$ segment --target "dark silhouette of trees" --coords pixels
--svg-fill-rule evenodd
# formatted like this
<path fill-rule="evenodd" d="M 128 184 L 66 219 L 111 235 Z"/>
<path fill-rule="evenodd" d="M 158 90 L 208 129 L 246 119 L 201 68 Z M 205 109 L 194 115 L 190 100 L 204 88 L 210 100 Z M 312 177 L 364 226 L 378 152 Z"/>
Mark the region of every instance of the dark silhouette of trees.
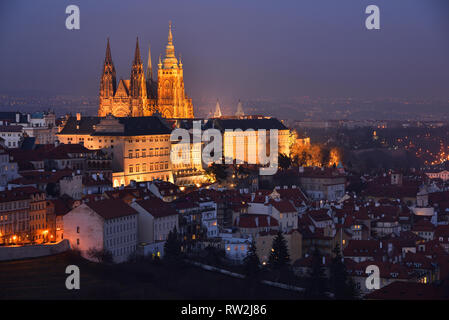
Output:
<path fill-rule="evenodd" d="M 247 255 L 244 260 L 244 267 L 246 276 L 249 278 L 257 277 L 258 274 L 260 270 L 260 262 L 259 258 L 257 254 L 257 249 L 254 240 L 253 240 L 251 244 L 248 252 Z"/>
<path fill-rule="evenodd" d="M 274 270 L 278 270 L 282 269 L 287 266 L 289 266 L 290 258 L 288 250 L 286 241 L 280 229 L 278 233 L 273 240 L 272 247 L 272 251 L 271 251 L 268 263 L 269 267 Z"/>
<path fill-rule="evenodd" d="M 176 227 L 174 229 L 170 231 L 167 237 L 167 239 L 164 245 L 164 260 L 168 261 L 169 262 L 178 262 L 181 257 L 181 244 Z"/>
<path fill-rule="evenodd" d="M 322 257 L 318 249 L 314 249 L 312 256 L 312 260 L 311 271 L 309 275 L 306 279 L 306 285 L 304 295 L 305 299 L 320 300 L 329 299 L 326 293 L 328 288 L 327 283 L 327 279 L 325 273 L 324 267 L 322 261 Z"/>
<path fill-rule="evenodd" d="M 335 299 L 341 300 L 356 299 L 358 296 L 357 290 L 353 281 L 348 275 L 347 272 L 346 267 L 343 261 L 339 244 L 337 244 L 333 251 L 335 255 L 331 262 L 330 267 L 330 277 L 329 281 L 331 290 L 334 294 Z"/>
<path fill-rule="evenodd" d="M 88 257 L 100 263 L 112 263 L 113 261 L 113 256 L 111 252 L 107 250 L 104 249 L 90 248 L 87 252 Z"/>
<path fill-rule="evenodd" d="M 226 180 L 228 175 L 226 166 L 221 164 L 212 163 L 209 167 L 206 168 L 206 173 L 212 175 L 218 182 L 222 182 Z"/>
<path fill-rule="evenodd" d="M 292 159 L 287 155 L 283 153 L 280 153 L 278 157 L 278 164 L 281 169 L 284 170 L 288 169 L 291 165 L 292 163 Z"/>

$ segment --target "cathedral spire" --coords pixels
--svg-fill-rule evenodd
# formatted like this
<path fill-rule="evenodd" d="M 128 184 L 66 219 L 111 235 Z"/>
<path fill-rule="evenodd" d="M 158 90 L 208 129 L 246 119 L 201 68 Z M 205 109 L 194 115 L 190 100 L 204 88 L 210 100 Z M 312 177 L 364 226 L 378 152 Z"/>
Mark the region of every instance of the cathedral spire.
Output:
<path fill-rule="evenodd" d="M 238 117 L 243 116 L 245 115 L 243 109 L 242 104 L 240 100 L 241 99 L 239 99 L 236 113 L 234 114 Z"/>
<path fill-rule="evenodd" d="M 112 58 L 110 46 L 109 37 L 107 40 L 107 44 L 105 57 L 100 85 L 100 95 L 104 97 L 110 97 L 114 95 L 116 88 L 116 73 Z"/>
<path fill-rule="evenodd" d="M 131 70 L 130 87 L 130 95 L 132 98 L 136 98 L 140 99 L 146 97 L 146 87 L 145 74 L 140 54 L 139 43 L 137 37 L 136 42 L 135 54 Z"/>
<path fill-rule="evenodd" d="M 136 41 L 136 46 L 134 59 L 133 64 L 141 64 L 140 52 L 138 38 L 137 36 Z"/>
<path fill-rule="evenodd" d="M 172 29 L 172 23 L 173 22 L 169 21 L 169 27 L 168 40 L 168 44 L 172 44 L 173 40 Z"/>
<path fill-rule="evenodd" d="M 214 114 L 214 118 L 218 118 L 222 117 L 222 114 L 219 102 L 219 101 L 217 98 L 216 106 Z"/>
<path fill-rule="evenodd" d="M 152 81 L 153 79 L 152 64 L 151 55 L 151 51 L 150 46 L 149 44 L 148 54 L 147 71 L 147 79 L 148 81 Z"/>
<path fill-rule="evenodd" d="M 178 64 L 177 57 L 176 59 L 175 53 L 175 49 L 173 43 L 172 24 L 170 20 L 169 24 L 168 41 L 168 42 L 166 46 L 166 52 L 165 57 L 163 63 L 163 67 L 164 69 L 168 69 L 177 68 Z"/>
<path fill-rule="evenodd" d="M 107 39 L 107 45 L 105 59 L 105 63 L 112 64 L 112 58 L 110 46 L 109 40 L 109 36 Z"/>

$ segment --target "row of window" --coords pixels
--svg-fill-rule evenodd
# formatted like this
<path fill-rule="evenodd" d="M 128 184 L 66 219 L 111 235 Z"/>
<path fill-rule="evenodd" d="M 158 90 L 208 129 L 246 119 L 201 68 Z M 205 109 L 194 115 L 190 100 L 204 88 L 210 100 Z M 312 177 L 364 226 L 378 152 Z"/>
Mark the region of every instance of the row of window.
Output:
<path fill-rule="evenodd" d="M 21 201 L 19 202 L 9 202 L 2 204 L 0 204 L 0 211 L 7 210 L 16 209 L 27 208 L 28 206 L 28 202 L 26 201 Z"/>
<path fill-rule="evenodd" d="M 107 235 L 112 234 L 116 234 L 114 233 L 121 232 L 131 230 L 131 228 L 135 228 L 136 226 L 136 222 L 130 222 L 128 223 L 124 223 L 117 225 L 112 226 L 110 227 L 106 227 L 106 233 Z"/>
<path fill-rule="evenodd" d="M 33 221 L 43 219 L 45 218 L 45 215 L 43 214 L 39 214 L 35 215 L 30 215 L 30 221 Z"/>
<path fill-rule="evenodd" d="M 176 225 L 175 222 L 171 221 L 173 222 L 163 222 L 155 224 L 155 229 L 159 231 L 166 230 L 168 227 L 170 231 L 171 230 L 174 229 L 175 225 Z"/>
<path fill-rule="evenodd" d="M 33 211 L 38 210 L 42 210 L 46 208 L 45 203 L 39 203 L 37 204 L 32 204 L 31 206 L 31 210 Z"/>
<path fill-rule="evenodd" d="M 167 142 L 169 141 L 169 137 L 155 136 L 157 137 L 154 137 L 148 138 L 148 142 L 152 143 L 153 142 Z M 128 143 L 132 143 L 134 142 L 138 143 L 141 142 L 145 143 L 146 142 L 146 138 L 138 138 L 133 141 L 132 139 L 128 139 Z"/>
<path fill-rule="evenodd" d="M 150 148 L 148 151 L 148 157 L 159 156 L 166 156 L 170 155 L 169 148 L 167 147 L 161 148 L 163 147 L 159 148 Z M 137 158 L 142 157 L 144 158 L 147 157 L 147 152 L 146 154 L 147 149 L 136 149 L 135 151 L 131 150 L 128 151 L 128 158 L 132 159 L 133 157 Z"/>
<path fill-rule="evenodd" d="M 110 239 L 106 241 L 106 245 L 109 247 L 115 246 L 120 244 L 127 243 L 131 241 L 135 241 L 136 239 L 136 234 L 134 233 L 132 234 L 130 234 L 117 237 Z"/>
<path fill-rule="evenodd" d="M 146 163 L 141 164 L 143 165 L 137 164 L 135 166 L 132 164 L 129 165 L 129 173 L 147 172 L 147 170 L 148 169 L 148 171 L 153 171 L 164 170 L 168 169 L 169 165 L 168 166 L 168 161 L 164 162 L 158 163 L 150 163 L 148 167 L 148 168 Z"/>

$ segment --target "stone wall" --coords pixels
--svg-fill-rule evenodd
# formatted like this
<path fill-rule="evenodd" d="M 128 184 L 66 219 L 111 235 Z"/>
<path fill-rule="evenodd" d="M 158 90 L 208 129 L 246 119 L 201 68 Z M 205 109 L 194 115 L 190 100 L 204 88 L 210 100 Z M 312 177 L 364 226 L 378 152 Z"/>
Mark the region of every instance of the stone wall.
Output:
<path fill-rule="evenodd" d="M 28 245 L 26 246 L 10 246 L 0 247 L 0 261 L 14 260 L 47 256 L 61 253 L 66 251 L 70 249 L 70 244 L 66 239 L 57 243 L 51 244 Z"/>

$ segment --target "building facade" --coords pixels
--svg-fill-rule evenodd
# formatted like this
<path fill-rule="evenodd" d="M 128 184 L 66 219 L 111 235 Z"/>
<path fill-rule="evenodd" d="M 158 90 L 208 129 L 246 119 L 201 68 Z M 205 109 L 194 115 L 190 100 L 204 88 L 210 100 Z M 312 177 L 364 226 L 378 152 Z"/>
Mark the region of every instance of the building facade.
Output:
<path fill-rule="evenodd" d="M 112 177 L 113 186 L 129 185 L 131 181 L 149 181 L 156 179 L 173 182 L 173 178 L 170 157 L 170 129 L 157 117 L 123 117 L 119 118 L 109 115 L 103 118 L 95 117 L 78 117 L 69 117 L 58 135 L 60 142 L 70 144 L 82 144 L 89 149 L 102 149 L 105 154 L 111 157 Z"/>
<path fill-rule="evenodd" d="M 117 263 L 123 262 L 127 260 L 129 256 L 135 252 L 137 244 L 137 219 L 138 213 L 123 201 L 119 199 L 108 199 L 106 200 L 94 201 L 82 204 L 69 212 L 63 217 L 64 233 L 64 238 L 69 240 L 71 247 L 79 249 L 84 257 L 92 259 L 89 253 L 89 250 L 106 251 L 111 253 L 113 261 Z"/>

